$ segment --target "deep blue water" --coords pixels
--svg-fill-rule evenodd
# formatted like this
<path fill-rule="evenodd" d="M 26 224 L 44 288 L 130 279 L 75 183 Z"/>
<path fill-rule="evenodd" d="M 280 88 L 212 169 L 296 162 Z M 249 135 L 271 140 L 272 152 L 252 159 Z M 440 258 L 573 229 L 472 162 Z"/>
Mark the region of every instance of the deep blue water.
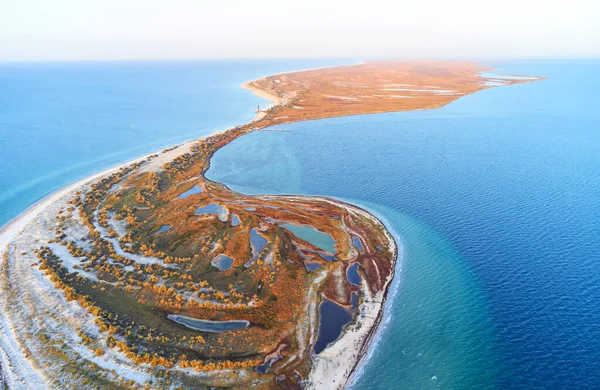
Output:
<path fill-rule="evenodd" d="M 338 118 L 284 125 L 290 132 L 256 132 L 238 139 L 215 154 L 208 176 L 244 193 L 287 193 L 335 196 L 363 206 L 380 216 L 401 241 L 403 253 L 380 340 L 353 387 L 359 389 L 420 388 L 600 388 L 600 75 L 600 60 L 582 61 L 543 61 L 501 64 L 498 72 L 548 77 L 543 81 L 492 89 L 468 96 L 438 110 Z"/>
<path fill-rule="evenodd" d="M 600 61 L 551 61 L 503 64 L 500 72 L 545 76 L 549 80 L 488 90 L 463 98 L 439 110 L 342 118 L 286 125 L 292 132 L 258 132 L 242 137 L 217 153 L 208 175 L 246 193 L 283 193 L 332 195 L 362 205 L 377 214 L 400 239 L 403 256 L 386 310 L 388 317 L 377 344 L 354 389 L 431 388 L 597 388 L 600 381 L 600 245 Z M 241 82 L 276 72 L 349 62 L 324 60 L 271 61 L 29 64 L 0 65 L 0 224 L 7 222 L 41 197 L 76 180 L 147 153 L 250 120 L 256 104 L 265 103 L 239 88 Z"/>
<path fill-rule="evenodd" d="M 346 64 L 349 60 L 306 59 L 302 60 L 261 60 L 217 61 L 46 63 L 0 64 L 0 227 L 41 198 L 66 185 L 100 171 L 175 144 L 247 122 L 253 118 L 257 104 L 266 105 L 265 101 L 240 88 L 240 83 L 278 72 L 318 67 Z"/>

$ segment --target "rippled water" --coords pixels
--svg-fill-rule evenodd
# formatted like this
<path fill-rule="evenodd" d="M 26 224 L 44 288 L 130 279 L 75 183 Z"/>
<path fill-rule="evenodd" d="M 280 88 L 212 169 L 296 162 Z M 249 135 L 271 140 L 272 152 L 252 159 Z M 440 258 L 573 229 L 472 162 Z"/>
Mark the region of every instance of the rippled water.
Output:
<path fill-rule="evenodd" d="M 497 73 L 546 76 L 544 81 L 488 90 L 463 98 L 439 110 L 339 118 L 285 125 L 291 132 L 256 132 L 236 140 L 215 154 L 208 176 L 245 193 L 286 193 L 336 196 L 363 206 L 380 216 L 401 241 L 404 254 L 386 313 L 388 317 L 379 341 L 353 388 L 359 389 L 423 388 L 597 388 L 600 381 L 600 127 L 600 61 L 542 61 L 501 65 Z"/>
<path fill-rule="evenodd" d="M 240 83 L 278 72 L 344 64 L 351 60 L 304 59 L 300 60 L 254 60 L 90 62 L 54 63 L 0 63 L 0 227 L 44 196 L 66 185 L 100 171 L 175 144 L 244 123 L 252 119 L 257 105 L 266 106 L 265 101 L 240 88 Z"/>
<path fill-rule="evenodd" d="M 292 132 L 259 132 L 244 136 L 217 153 L 208 175 L 246 193 L 320 194 L 340 197 L 374 211 L 401 240 L 404 255 L 386 311 L 388 318 L 375 349 L 354 387 L 360 389 L 418 388 L 596 388 L 600 382 L 600 182 L 600 109 L 600 61 L 553 61 L 502 65 L 498 73 L 547 76 L 545 81 L 483 91 L 433 111 L 351 117 L 286 125 Z M 41 197 L 80 178 L 147 153 L 251 119 L 254 106 L 265 102 L 238 88 L 241 82 L 275 72 L 337 64 L 330 60 L 275 61 L 161 62 L 157 63 L 23 64 L 0 65 L 0 225 L 6 222 Z"/>

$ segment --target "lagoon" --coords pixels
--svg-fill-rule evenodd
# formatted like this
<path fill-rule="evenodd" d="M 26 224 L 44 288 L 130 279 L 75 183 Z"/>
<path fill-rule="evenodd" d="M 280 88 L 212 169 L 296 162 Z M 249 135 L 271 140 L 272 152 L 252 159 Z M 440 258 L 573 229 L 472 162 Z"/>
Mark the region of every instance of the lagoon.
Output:
<path fill-rule="evenodd" d="M 594 388 L 600 380 L 600 312 L 595 305 L 600 299 L 600 231 L 600 111 L 595 107 L 600 98 L 600 61 L 537 61 L 503 64 L 494 73 L 543 76 L 548 80 L 481 91 L 436 110 L 336 118 L 285 125 L 289 132 L 258 132 L 241 137 L 214 154 L 207 176 L 245 193 L 321 195 L 337 197 L 375 212 L 398 237 L 403 255 L 386 309 L 386 319 L 379 341 L 352 387 L 356 389 L 417 388 L 524 388 L 549 387 Z"/>
<path fill-rule="evenodd" d="M 0 187 L 0 225 L 3 225 L 40 199 L 64 186 L 109 168 L 188 140 L 208 135 L 252 120 L 257 104 L 264 105 L 266 101 L 239 87 L 243 82 L 284 71 L 348 64 L 356 61 L 345 59 L 269 59 L 265 60 L 228 60 L 72 62 L 0 63 Z"/>
<path fill-rule="evenodd" d="M 226 222 L 228 217 L 228 211 L 224 206 L 212 203 L 201 207 L 195 210 L 194 214 L 198 216 L 208 214 L 217 215 L 222 222 Z"/>
<path fill-rule="evenodd" d="M 222 254 L 220 254 L 211 260 L 211 265 L 217 268 L 221 271 L 225 271 L 231 269 L 233 265 L 233 258 L 230 257 Z"/>
<path fill-rule="evenodd" d="M 153 235 L 161 233 L 168 231 L 171 227 L 170 225 L 162 225 L 161 228 L 151 235 Z"/>
<path fill-rule="evenodd" d="M 355 263 L 348 266 L 346 273 L 348 281 L 353 284 L 358 286 L 360 283 L 361 278 L 359 272 L 358 274 L 359 263 Z"/>
<path fill-rule="evenodd" d="M 253 257 L 244 264 L 247 269 L 253 262 L 257 260 L 260 254 L 268 242 L 266 238 L 260 234 L 256 228 L 252 228 L 250 232 L 250 241 L 252 252 Z"/>
<path fill-rule="evenodd" d="M 335 246 L 335 242 L 329 234 L 321 232 L 311 226 L 287 223 L 280 226 L 290 231 L 299 238 L 306 241 L 319 248 L 327 252 L 332 253 L 336 253 Z"/>

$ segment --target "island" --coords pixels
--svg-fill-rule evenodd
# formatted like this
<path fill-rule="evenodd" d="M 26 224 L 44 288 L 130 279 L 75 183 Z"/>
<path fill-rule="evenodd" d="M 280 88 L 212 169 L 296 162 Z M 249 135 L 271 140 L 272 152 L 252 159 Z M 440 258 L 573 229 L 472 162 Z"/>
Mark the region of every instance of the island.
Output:
<path fill-rule="evenodd" d="M 368 211 L 336 199 L 306 196 L 244 195 L 205 177 L 213 153 L 233 140 L 254 131 L 266 131 L 278 124 L 339 116 L 437 108 L 482 89 L 537 80 L 533 77 L 497 78 L 491 83 L 479 74 L 491 68 L 467 62 L 437 61 L 384 61 L 274 75 L 242 85 L 273 103 L 268 109 L 258 109 L 254 121 L 201 139 L 183 143 L 67 186 L 39 202 L 0 230 L 0 368 L 10 388 L 130 388 L 134 389 L 275 388 L 343 388 L 366 355 L 381 320 L 386 297 L 396 267 L 399 245 L 383 223 Z"/>

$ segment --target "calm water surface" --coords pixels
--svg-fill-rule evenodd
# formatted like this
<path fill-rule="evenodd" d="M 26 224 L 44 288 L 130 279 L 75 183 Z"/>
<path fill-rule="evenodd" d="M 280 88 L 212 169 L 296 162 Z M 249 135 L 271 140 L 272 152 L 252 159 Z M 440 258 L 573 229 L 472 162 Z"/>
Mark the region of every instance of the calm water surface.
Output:
<path fill-rule="evenodd" d="M 240 89 L 240 83 L 278 72 L 352 63 L 352 60 L 305 59 L 290 60 L 116 62 L 0 64 L 0 226 L 46 195 L 66 185 L 100 171 L 166 147 L 250 121 L 258 104 L 264 107 L 269 104 L 248 91 Z"/>
<path fill-rule="evenodd" d="M 366 207 L 382 219 L 399 240 L 403 254 L 386 308 L 386 321 L 377 344 L 353 387 L 359 389 L 420 388 L 597 388 L 600 381 L 600 159 L 600 61 L 552 62 L 503 64 L 497 73 L 546 76 L 546 81 L 493 89 L 465 97 L 439 110 L 341 118 L 285 125 L 291 132 L 257 132 L 238 139 L 215 154 L 209 176 L 245 193 L 286 193 L 334 196 Z M 0 75 L 0 225 L 42 197 L 63 186 L 101 170 L 182 141 L 251 120 L 253 107 L 264 102 L 238 87 L 244 81 L 280 71 L 337 64 L 333 61 L 210 62 L 1 65 Z"/>
<path fill-rule="evenodd" d="M 279 226 L 288 230 L 301 239 L 306 241 L 315 246 L 327 252 L 331 253 L 335 253 L 335 242 L 331 236 L 331 235 L 322 232 L 311 226 L 302 225 L 298 225 L 290 223 L 286 223 Z"/>
<path fill-rule="evenodd" d="M 363 206 L 376 213 L 401 240 L 403 253 L 380 341 L 353 387 L 357 389 L 420 388 L 598 388 L 600 381 L 600 167 L 600 60 L 582 61 L 555 61 L 502 64 L 497 73 L 545 76 L 549 80 L 483 91 L 459 100 L 439 110 L 339 118 L 285 125 L 291 132 L 255 132 L 233 142 L 215 154 L 208 176 L 245 193 L 291 193 L 335 196 Z"/>

